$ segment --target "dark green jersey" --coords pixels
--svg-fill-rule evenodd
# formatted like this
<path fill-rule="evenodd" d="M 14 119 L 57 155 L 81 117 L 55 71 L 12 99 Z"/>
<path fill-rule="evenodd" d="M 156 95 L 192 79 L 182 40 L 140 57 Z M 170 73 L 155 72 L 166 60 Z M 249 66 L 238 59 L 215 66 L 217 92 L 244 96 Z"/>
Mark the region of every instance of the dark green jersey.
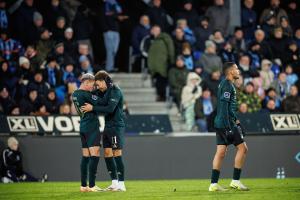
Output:
<path fill-rule="evenodd" d="M 97 112 L 98 113 L 103 113 L 105 116 L 105 127 L 108 128 L 121 127 L 125 127 L 124 115 L 123 110 L 123 95 L 120 88 L 119 87 L 114 85 L 108 89 L 107 90 L 104 95 L 107 100 L 107 104 L 103 106 L 103 103 L 93 106 L 93 111 Z"/>
<path fill-rule="evenodd" d="M 80 132 L 85 132 L 83 133 L 92 132 L 99 132 L 99 128 L 100 126 L 98 118 L 98 114 L 95 112 L 89 112 L 85 113 L 81 112 L 80 107 L 84 105 L 84 103 L 89 103 L 93 105 L 99 104 L 103 103 L 103 100 L 96 95 L 92 94 L 91 92 L 79 89 L 74 91 L 72 95 L 72 99 L 78 114 L 80 115 Z"/>
<path fill-rule="evenodd" d="M 214 123 L 215 128 L 229 128 L 229 129 L 233 128 L 237 119 L 237 115 L 236 114 L 237 110 L 237 106 L 236 91 L 234 86 L 233 83 L 226 79 L 222 80 L 218 87 L 217 100 L 217 114 L 215 118 Z"/>

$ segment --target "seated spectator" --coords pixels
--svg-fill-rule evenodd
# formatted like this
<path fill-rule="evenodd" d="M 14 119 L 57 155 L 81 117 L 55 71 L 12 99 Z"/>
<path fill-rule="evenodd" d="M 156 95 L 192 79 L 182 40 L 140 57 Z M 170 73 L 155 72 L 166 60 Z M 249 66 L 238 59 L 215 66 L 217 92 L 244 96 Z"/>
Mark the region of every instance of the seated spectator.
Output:
<path fill-rule="evenodd" d="M 283 31 L 283 35 L 286 37 L 291 38 L 293 37 L 293 31 L 289 23 L 289 21 L 287 17 L 284 16 L 280 18 L 280 27 L 281 27 Z"/>
<path fill-rule="evenodd" d="M 16 40 L 9 37 L 8 30 L 1 30 L 0 35 L 0 56 L 4 59 L 8 61 L 17 60 L 18 57 L 23 53 L 22 51 L 22 47 L 21 43 Z"/>
<path fill-rule="evenodd" d="M 39 98 L 46 98 L 47 94 L 48 94 L 49 88 L 50 87 L 48 83 L 46 83 L 43 79 L 43 72 L 41 71 L 37 71 L 34 75 L 34 79 L 31 81 L 29 83 L 27 87 L 29 91 L 34 90 L 36 90 Z"/>
<path fill-rule="evenodd" d="M 87 56 L 83 55 L 81 56 L 80 56 L 79 60 L 81 72 L 82 74 L 85 73 L 89 73 L 93 74 L 94 72 L 93 67 L 90 62 Z"/>
<path fill-rule="evenodd" d="M 168 66 L 172 65 L 174 62 L 175 53 L 172 39 L 169 35 L 165 33 L 161 33 L 160 27 L 158 26 L 153 26 L 151 30 L 151 34 L 154 38 L 154 39 L 151 44 L 148 53 L 148 58 L 147 62 L 152 78 L 156 80 L 155 84 L 157 96 L 157 100 L 160 101 L 165 101 L 166 90 L 165 90 L 167 83 L 167 76 Z"/>
<path fill-rule="evenodd" d="M 239 78 L 240 79 L 237 79 L 234 83 L 236 91 L 236 96 L 238 100 L 241 94 L 244 90 L 244 79 L 242 75 L 240 73 Z M 217 90 L 216 91 L 217 93 Z"/>
<path fill-rule="evenodd" d="M 300 27 L 300 23 L 298 19 L 300 18 L 299 8 L 298 7 L 297 2 L 296 0 L 293 0 L 289 1 L 289 2 L 287 10 L 288 18 L 290 21 L 291 26 L 293 30 L 295 30 Z"/>
<path fill-rule="evenodd" d="M 274 35 L 274 31 L 276 27 L 280 27 L 276 25 L 276 17 L 272 15 L 271 16 L 270 15 L 262 25 L 261 27 L 262 29 L 265 33 L 266 39 L 269 40 Z"/>
<path fill-rule="evenodd" d="M 290 95 L 289 95 L 284 99 L 282 103 L 283 109 L 284 112 L 295 113 L 300 113 L 300 98 L 298 94 L 298 90 L 297 86 L 293 85 L 290 88 Z"/>
<path fill-rule="evenodd" d="M 30 63 L 30 62 L 27 58 L 22 56 L 22 57 L 19 58 L 19 66 L 17 69 L 16 74 L 19 80 L 18 83 L 18 90 L 16 94 L 17 96 L 17 98 L 21 98 L 25 96 L 27 93 L 27 86 L 29 82 L 30 81 L 31 81 L 35 72 L 33 68 Z"/>
<path fill-rule="evenodd" d="M 41 116 L 47 116 L 51 114 L 47 111 L 47 110 L 46 106 L 41 104 L 40 104 L 37 111 L 32 114 L 32 115 Z"/>
<path fill-rule="evenodd" d="M 18 140 L 14 137 L 9 137 L 7 141 L 8 148 L 7 146 L 7 148 L 3 150 L 2 155 L 3 161 L 3 165 L 1 170 L 3 178 L 2 177 L 2 182 L 5 183 L 29 182 L 35 182 L 39 181 L 43 182 L 47 181 L 48 176 L 45 173 L 42 178 L 42 179 L 39 180 L 23 170 L 23 158 L 19 148 L 19 144 Z"/>
<path fill-rule="evenodd" d="M 8 29 L 9 24 L 10 20 L 9 19 L 9 15 L 6 10 L 7 8 L 6 0 L 1 0 L 0 3 L 0 17 L 1 15 L 0 22 L 0 28 L 1 30 L 6 29 Z"/>
<path fill-rule="evenodd" d="M 205 16 L 207 16 L 209 18 L 212 30 L 219 30 L 226 36 L 228 35 L 229 19 L 229 9 L 225 6 L 224 1 L 225 0 L 215 0 L 213 6 L 208 7 L 207 12 L 206 10 Z"/>
<path fill-rule="evenodd" d="M 34 11 L 33 18 L 33 22 L 34 26 L 32 32 L 31 36 L 30 34 L 29 37 L 28 41 L 29 43 L 27 44 L 33 44 L 40 39 L 40 32 L 44 26 L 44 20 L 42 14 L 36 11 L 35 13 Z"/>
<path fill-rule="evenodd" d="M 181 28 L 182 29 L 184 33 L 184 37 L 186 41 L 190 43 L 191 47 L 192 46 L 195 44 L 196 40 L 194 33 L 190 27 L 188 27 L 187 21 L 184 19 L 179 19 L 177 22 L 177 28 Z"/>
<path fill-rule="evenodd" d="M 64 43 L 62 42 L 56 42 L 56 44 L 55 44 L 53 52 L 51 52 L 49 56 L 51 56 L 55 58 L 57 62 L 57 63 L 59 66 L 63 66 L 67 63 L 74 63 L 73 59 L 66 53 L 65 54 Z"/>
<path fill-rule="evenodd" d="M 20 107 L 16 105 L 14 105 L 11 110 L 10 115 L 15 115 L 16 116 L 21 114 L 20 109 Z"/>
<path fill-rule="evenodd" d="M 186 39 L 184 37 L 184 31 L 180 28 L 176 28 L 174 32 L 175 32 L 175 37 L 173 38 L 175 51 L 175 55 L 177 56 L 182 54 L 182 50 L 183 44 L 187 43 Z"/>
<path fill-rule="evenodd" d="M 288 18 L 288 16 L 285 10 L 281 8 L 280 7 L 280 0 L 270 0 L 270 7 L 263 10 L 263 11 L 260 17 L 259 22 L 261 24 L 263 24 L 270 16 L 274 16 L 276 20 L 276 25 L 279 26 L 280 24 L 280 19 L 283 15 L 284 16 Z"/>
<path fill-rule="evenodd" d="M 59 114 L 62 115 L 71 115 L 71 108 L 69 104 L 65 103 L 61 105 L 60 104 L 59 110 Z"/>
<path fill-rule="evenodd" d="M 270 88 L 266 90 L 266 94 L 265 98 L 262 103 L 262 107 L 265 108 L 266 108 L 267 104 L 267 103 L 271 98 L 274 101 L 276 110 L 280 110 L 281 106 L 281 102 L 279 96 L 278 98 L 278 94 L 277 94 L 275 89 L 271 87 Z"/>
<path fill-rule="evenodd" d="M 202 88 L 198 85 L 201 83 L 201 79 L 196 73 L 192 72 L 190 72 L 187 78 L 187 82 L 182 91 L 181 98 L 181 102 L 184 112 L 185 122 L 187 131 L 192 131 L 193 128 L 195 124 L 195 115 L 194 108 L 196 100 L 200 97 L 202 93 Z"/>
<path fill-rule="evenodd" d="M 52 30 L 53 32 L 53 39 L 56 41 L 63 41 L 64 39 L 64 34 L 66 27 L 66 21 L 64 17 L 61 16 L 57 18 L 56 23 L 56 27 Z"/>
<path fill-rule="evenodd" d="M 297 74 L 293 72 L 293 69 L 291 65 L 287 65 L 285 69 L 287 83 L 292 86 L 293 85 L 298 81 L 298 76 Z"/>
<path fill-rule="evenodd" d="M 245 38 L 247 41 L 251 41 L 254 37 L 254 33 L 256 28 L 257 16 L 256 12 L 257 11 L 253 10 L 254 0 L 244 0 L 244 5 L 241 11 L 241 21 L 242 29 L 245 34 Z"/>
<path fill-rule="evenodd" d="M 254 88 L 254 84 L 252 82 L 248 82 L 245 87 L 245 90 L 239 95 L 238 104 L 246 103 L 248 106 L 248 110 L 246 110 L 250 113 L 257 112 L 261 109 L 261 104 L 260 100 L 258 96 L 255 92 Z"/>
<path fill-rule="evenodd" d="M 239 106 L 238 112 L 242 114 L 244 114 L 248 113 L 248 107 L 247 103 L 241 103 Z"/>
<path fill-rule="evenodd" d="M 272 50 L 273 55 L 273 59 L 279 59 L 282 64 L 285 58 L 286 49 L 288 46 L 289 42 L 288 38 L 287 38 L 283 35 L 283 31 L 282 28 L 279 27 L 274 30 L 274 37 L 271 38 L 269 42 Z"/>
<path fill-rule="evenodd" d="M 6 87 L 8 91 L 9 91 L 12 96 L 13 98 L 14 96 L 16 91 L 16 87 L 18 82 L 18 78 L 15 72 L 16 70 L 17 69 L 13 67 L 6 61 L 2 61 L 0 65 L 1 65 L 0 72 L 0 87 Z"/>
<path fill-rule="evenodd" d="M 141 55 L 140 48 L 141 43 L 142 39 L 148 35 L 150 35 L 150 27 L 151 29 L 149 17 L 146 15 L 142 15 L 140 18 L 139 24 L 134 28 L 132 34 L 131 39 L 131 43 L 133 50 L 133 55 Z"/>
<path fill-rule="evenodd" d="M 209 20 L 208 17 L 204 17 L 206 16 L 202 17 L 201 17 L 199 25 L 194 29 L 194 32 L 196 40 L 195 47 L 196 51 L 203 52 L 204 52 L 205 48 L 205 41 L 209 39 L 209 37 L 212 33 L 212 32 L 211 28 L 209 24 Z"/>
<path fill-rule="evenodd" d="M 261 112 L 271 113 L 278 112 L 280 111 L 278 107 L 276 107 L 276 103 L 274 99 L 270 99 L 266 101 L 266 107 L 261 110 Z"/>
<path fill-rule="evenodd" d="M 44 76 L 44 80 L 48 82 L 51 88 L 55 88 L 62 85 L 61 78 L 61 73 L 60 66 L 59 66 L 55 57 L 50 56 L 50 57 L 47 58 L 47 61 L 46 68 L 45 68 L 43 76 Z"/>
<path fill-rule="evenodd" d="M 79 71 L 80 69 L 80 64 L 79 60 L 82 55 L 86 56 L 87 57 L 89 61 L 92 66 L 94 65 L 93 59 L 90 53 L 90 50 L 88 44 L 84 43 L 79 43 L 78 45 L 78 49 L 76 54 L 78 55 L 75 56 L 76 60 L 75 58 L 76 64 L 76 66 L 79 66 Z"/>
<path fill-rule="evenodd" d="M 170 69 L 168 73 L 168 79 L 171 91 L 171 94 L 174 99 L 175 104 L 176 102 L 177 108 L 180 108 L 181 102 L 181 96 L 182 90 L 186 83 L 188 73 L 190 72 L 186 69 L 183 56 L 178 56 L 176 60 L 175 66 Z"/>
<path fill-rule="evenodd" d="M 272 87 L 275 89 L 277 94 L 279 94 L 279 98 L 281 102 L 289 93 L 290 86 L 287 81 L 286 78 L 286 74 L 283 72 L 281 72 L 278 77 L 278 79 L 274 80 L 272 84 Z"/>
<path fill-rule="evenodd" d="M 31 65 L 34 71 L 36 71 L 40 69 L 42 64 L 44 60 L 42 59 L 36 49 L 36 46 L 34 45 L 28 45 L 24 54 L 24 56 L 28 59 L 29 59 Z"/>
<path fill-rule="evenodd" d="M 184 43 L 183 46 L 182 53 L 184 60 L 185 65 L 186 67 L 189 71 L 193 71 L 194 69 L 194 62 L 192 54 L 192 50 L 190 44 L 188 43 Z"/>
<path fill-rule="evenodd" d="M 222 51 L 220 50 L 224 47 L 225 41 L 225 40 L 221 31 L 219 30 L 215 30 L 212 35 L 209 36 L 209 40 L 213 41 L 216 45 L 217 49 L 215 50 L 218 52 Z"/>
<path fill-rule="evenodd" d="M 71 64 L 67 64 L 63 70 L 63 74 L 62 79 L 65 85 L 66 90 L 67 88 L 67 93 L 70 94 L 72 94 L 76 88 L 77 89 L 79 87 L 80 83 L 79 79 L 77 77 L 75 72 L 74 71 L 74 66 Z"/>
<path fill-rule="evenodd" d="M 216 97 L 217 95 L 218 87 L 221 81 L 221 73 L 219 69 L 213 69 L 213 70 L 210 76 L 209 77 L 205 77 L 203 82 L 202 83 L 202 87 L 204 88 L 208 88 L 210 91 L 212 95 Z"/>
<path fill-rule="evenodd" d="M 65 9 L 62 7 L 61 2 L 60 0 L 51 0 L 51 5 L 47 7 L 46 18 L 45 17 L 48 27 L 49 27 L 51 31 L 52 30 L 56 27 L 57 19 L 60 17 L 64 17 L 67 25 L 69 25 L 69 20 L 68 15 Z"/>
<path fill-rule="evenodd" d="M 196 101 L 194 110 L 196 119 L 196 123 L 199 132 L 208 132 L 208 126 L 212 120 L 210 119 L 212 114 L 216 107 L 217 101 L 215 97 L 210 95 L 212 94 L 211 93 L 209 89 L 207 88 L 203 90 L 202 96 L 197 99 Z"/>
<path fill-rule="evenodd" d="M 49 30 L 45 28 L 42 28 L 40 34 L 40 39 L 37 43 L 37 44 L 36 48 L 39 55 L 41 59 L 42 60 L 46 60 L 47 56 L 53 47 L 54 47 L 55 43 L 52 39 Z"/>
<path fill-rule="evenodd" d="M 183 3 L 183 7 L 180 11 L 175 14 L 175 18 L 176 20 L 181 19 L 185 19 L 187 21 L 188 25 L 191 29 L 193 29 L 197 26 L 198 22 L 198 15 L 197 11 L 193 9 L 193 0 L 184 0 Z"/>
<path fill-rule="evenodd" d="M 227 43 L 224 43 L 224 47 L 219 51 L 219 55 L 221 58 L 223 63 L 228 62 L 235 62 L 236 55 L 235 55 L 233 51 L 232 46 L 229 42 L 225 42 Z"/>
<path fill-rule="evenodd" d="M 284 63 L 287 64 L 291 64 L 291 65 L 295 70 L 296 72 L 300 72 L 300 52 L 299 47 L 298 47 L 296 42 L 295 41 L 291 41 L 288 46 L 288 48 L 286 52 L 285 57 Z"/>
<path fill-rule="evenodd" d="M 38 94 L 37 90 L 31 89 L 33 90 L 29 90 L 28 95 L 29 96 L 24 97 L 20 102 L 21 113 L 27 115 L 29 114 L 32 115 L 38 110 L 41 104 L 39 97 L 38 99 Z"/>
<path fill-rule="evenodd" d="M 246 84 L 250 79 L 251 81 L 253 77 L 256 72 L 256 71 L 252 65 L 251 64 L 251 59 L 249 55 L 248 54 L 244 54 L 239 57 L 239 59 L 238 66 L 241 74 L 245 80 Z"/>
<path fill-rule="evenodd" d="M 78 46 L 76 41 L 74 40 L 74 36 L 73 29 L 69 27 L 68 29 L 67 27 L 64 33 L 64 50 L 66 54 L 74 60 L 76 59 L 76 55 L 75 57 L 78 47 L 76 46 Z"/>
<path fill-rule="evenodd" d="M 208 39 L 205 43 L 206 48 L 205 51 L 205 52 L 200 58 L 196 64 L 196 67 L 202 67 L 205 74 L 210 75 L 214 69 L 218 69 L 220 72 L 222 69 L 223 64 L 221 59 L 216 53 L 216 47 L 215 43 L 209 40 Z"/>
<path fill-rule="evenodd" d="M 146 15 L 149 16 L 152 27 L 153 25 L 157 25 L 162 28 L 160 29 L 164 32 L 166 32 L 169 30 L 170 24 L 168 20 L 168 16 L 169 17 L 166 11 L 161 5 L 161 0 L 152 0 L 152 7 L 151 7 L 146 11 Z"/>
<path fill-rule="evenodd" d="M 58 114 L 60 104 L 59 103 L 56 97 L 55 91 L 54 89 L 50 89 L 47 95 L 47 99 L 46 97 L 45 102 L 46 110 L 52 114 Z"/>
<path fill-rule="evenodd" d="M 0 113 L 8 115 L 10 112 L 10 111 L 15 104 L 15 103 L 11 96 L 10 96 L 9 92 L 6 87 L 2 87 L 1 89 L 0 87 Z"/>
<path fill-rule="evenodd" d="M 246 42 L 245 37 L 244 39 L 244 34 L 243 30 L 239 27 L 236 27 L 234 33 L 234 35 L 229 39 L 229 43 L 231 44 L 233 51 L 236 56 L 239 56 L 245 53 L 247 49 Z M 252 1 L 254 0 L 249 0 Z M 253 30 L 253 32 L 252 35 L 254 32 Z"/>
<path fill-rule="evenodd" d="M 271 85 L 274 80 L 274 74 L 272 70 L 271 71 L 272 62 L 270 60 L 264 59 L 263 61 L 262 59 L 261 67 L 260 76 L 262 79 L 262 86 L 264 90 L 265 90 L 269 89 Z"/>

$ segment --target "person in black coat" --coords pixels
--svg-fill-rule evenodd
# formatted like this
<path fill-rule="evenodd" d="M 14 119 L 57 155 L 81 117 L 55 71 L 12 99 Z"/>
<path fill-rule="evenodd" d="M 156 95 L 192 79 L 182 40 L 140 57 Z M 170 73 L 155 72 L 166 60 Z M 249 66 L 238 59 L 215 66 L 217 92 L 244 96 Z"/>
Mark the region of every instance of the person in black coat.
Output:
<path fill-rule="evenodd" d="M 49 83 L 49 84 L 51 88 L 55 88 L 61 86 L 62 84 L 62 74 L 59 66 L 55 57 L 51 56 L 49 58 L 48 56 L 46 67 L 43 74 L 44 80 Z"/>
<path fill-rule="evenodd" d="M 51 89 L 50 89 L 45 100 L 45 103 L 46 109 L 49 113 L 53 114 L 57 114 L 59 113 L 59 109 L 60 105 L 56 97 L 55 90 Z"/>
<path fill-rule="evenodd" d="M 53 50 L 52 51 L 49 56 L 53 57 L 56 61 L 58 65 L 63 67 L 64 66 L 68 63 L 74 63 L 74 61 L 65 51 L 64 43 L 61 41 L 57 41 Z"/>
<path fill-rule="evenodd" d="M 212 33 L 212 31 L 209 25 L 209 21 L 208 17 L 204 17 L 206 16 L 202 17 L 201 17 L 200 21 L 199 26 L 197 26 L 194 30 L 194 32 L 196 39 L 195 49 L 198 51 L 204 52 L 205 48 L 205 41 L 208 40 L 209 37 Z"/>
<path fill-rule="evenodd" d="M 146 12 L 146 15 L 148 15 L 150 19 L 151 25 L 159 25 L 163 33 L 164 32 L 168 32 L 169 28 L 170 28 L 170 24 L 168 22 L 167 12 L 161 7 L 161 0 L 152 0 L 152 4 L 153 6 L 149 8 Z"/>
<path fill-rule="evenodd" d="M 15 104 L 15 102 L 11 97 L 9 93 L 9 92 L 6 87 L 1 87 L 0 90 L 0 113 L 8 115 L 10 112 L 10 111 Z"/>
<path fill-rule="evenodd" d="M 150 35 L 150 27 L 151 29 L 149 17 L 146 15 L 142 15 L 140 18 L 140 23 L 134 28 L 132 33 L 131 44 L 133 48 L 133 55 L 139 55 L 141 54 L 140 50 L 140 46 L 142 39 L 148 35 Z"/>
<path fill-rule="evenodd" d="M 183 5 L 182 11 L 180 11 L 174 15 L 177 17 L 175 17 L 176 21 L 179 19 L 186 19 L 188 23 L 189 28 L 194 29 L 198 24 L 198 19 L 199 17 L 197 12 L 193 8 L 193 0 L 184 0 Z"/>
<path fill-rule="evenodd" d="M 41 104 L 40 99 L 39 99 L 37 90 L 33 89 L 32 89 L 28 91 L 29 95 L 25 97 L 21 100 L 19 104 L 20 104 L 21 113 L 27 115 L 31 115 L 38 110 Z"/>
<path fill-rule="evenodd" d="M 40 98 L 46 98 L 47 95 L 49 90 L 49 84 L 45 83 L 45 81 L 43 79 L 43 72 L 41 71 L 37 71 L 34 75 L 34 80 L 28 83 L 28 89 L 29 91 L 36 90 L 38 94 L 39 99 Z"/>
<path fill-rule="evenodd" d="M 60 0 L 51 0 L 51 4 L 48 8 L 45 17 L 46 15 L 46 23 L 48 28 L 49 26 L 50 30 L 53 30 L 56 26 L 57 19 L 60 17 L 62 17 L 64 18 L 67 25 L 69 25 L 69 21 L 70 21 L 66 11 L 61 5 L 60 2 Z"/>
<path fill-rule="evenodd" d="M 269 44 L 265 39 L 265 34 L 263 30 L 259 29 L 255 31 L 255 39 L 250 42 L 248 48 L 248 50 L 258 54 L 259 55 L 261 59 L 267 59 L 272 60 L 273 56 L 271 48 Z"/>
<path fill-rule="evenodd" d="M 217 96 L 218 87 L 221 81 L 221 73 L 218 69 L 214 69 L 211 75 L 210 76 L 205 78 L 203 82 L 202 80 L 202 86 L 203 88 L 207 88 L 211 91 L 211 95 L 216 96 Z"/>
<path fill-rule="evenodd" d="M 69 28 L 66 29 L 64 33 L 64 39 L 63 43 L 64 45 L 64 49 L 65 53 L 69 56 L 74 60 L 76 59 L 76 55 L 78 48 L 78 46 L 75 40 L 74 41 L 74 36 L 73 29 L 69 27 Z"/>
<path fill-rule="evenodd" d="M 184 37 L 184 31 L 180 28 L 176 28 L 175 31 L 175 35 L 173 39 L 174 42 L 175 54 L 177 56 L 182 54 L 183 46 L 186 43 L 188 43 L 186 39 Z"/>
<path fill-rule="evenodd" d="M 66 21 L 64 17 L 60 16 L 61 17 L 58 17 L 56 21 L 56 25 L 52 31 L 53 33 L 53 39 L 56 41 L 63 41 L 64 39 L 64 34 L 66 27 Z"/>

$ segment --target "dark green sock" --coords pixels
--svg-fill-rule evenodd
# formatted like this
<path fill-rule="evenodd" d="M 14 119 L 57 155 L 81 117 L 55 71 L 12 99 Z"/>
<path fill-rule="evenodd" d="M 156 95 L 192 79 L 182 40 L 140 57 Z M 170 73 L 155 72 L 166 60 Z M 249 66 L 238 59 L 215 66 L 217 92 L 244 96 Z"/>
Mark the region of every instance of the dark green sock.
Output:
<path fill-rule="evenodd" d="M 220 171 L 215 169 L 213 169 L 212 172 L 211 179 L 211 183 L 218 183 L 219 178 L 220 174 Z"/>
<path fill-rule="evenodd" d="M 89 187 L 93 187 L 95 186 L 95 182 L 97 170 L 98 163 L 99 161 L 99 157 L 97 156 L 92 156 L 90 157 L 89 168 Z"/>
<path fill-rule="evenodd" d="M 240 178 L 241 173 L 241 169 L 237 168 L 234 168 L 233 176 L 233 180 L 239 180 Z"/>
<path fill-rule="evenodd" d="M 86 187 L 87 185 L 87 177 L 88 171 L 89 157 L 82 156 L 81 161 L 80 167 L 81 173 L 81 186 Z"/>
<path fill-rule="evenodd" d="M 112 180 L 117 180 L 117 174 L 115 161 L 113 157 L 106 157 L 105 160 L 106 165 L 107 169 L 108 172 Z"/>
<path fill-rule="evenodd" d="M 116 162 L 117 169 L 118 179 L 120 181 L 124 181 L 124 164 L 122 158 L 122 156 L 116 156 L 118 157 L 114 157 L 114 158 Z"/>

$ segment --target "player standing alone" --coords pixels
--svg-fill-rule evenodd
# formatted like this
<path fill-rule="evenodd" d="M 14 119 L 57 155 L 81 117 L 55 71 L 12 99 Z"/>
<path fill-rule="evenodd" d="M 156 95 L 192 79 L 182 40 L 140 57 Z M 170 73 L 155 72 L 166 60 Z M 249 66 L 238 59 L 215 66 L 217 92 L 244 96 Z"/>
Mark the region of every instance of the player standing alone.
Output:
<path fill-rule="evenodd" d="M 231 62 L 224 63 L 223 71 L 226 78 L 219 84 L 217 96 L 218 100 L 217 109 L 217 114 L 214 121 L 214 125 L 216 129 L 217 148 L 215 156 L 214 156 L 212 173 L 211 178 L 211 183 L 208 191 L 223 191 L 227 190 L 218 184 L 221 166 L 227 150 L 228 145 L 232 144 L 236 146 L 237 152 L 235 158 L 234 166 L 233 179 L 230 184 L 230 187 L 239 190 L 247 190 L 249 189 L 240 182 L 240 176 L 243 165 L 245 160 L 246 154 L 248 149 L 246 144 L 243 139 L 244 132 L 239 120 L 238 120 L 236 115 L 237 105 L 236 92 L 235 88 L 233 84 L 235 80 L 239 78 L 239 72 L 238 68 L 236 64 Z"/>

